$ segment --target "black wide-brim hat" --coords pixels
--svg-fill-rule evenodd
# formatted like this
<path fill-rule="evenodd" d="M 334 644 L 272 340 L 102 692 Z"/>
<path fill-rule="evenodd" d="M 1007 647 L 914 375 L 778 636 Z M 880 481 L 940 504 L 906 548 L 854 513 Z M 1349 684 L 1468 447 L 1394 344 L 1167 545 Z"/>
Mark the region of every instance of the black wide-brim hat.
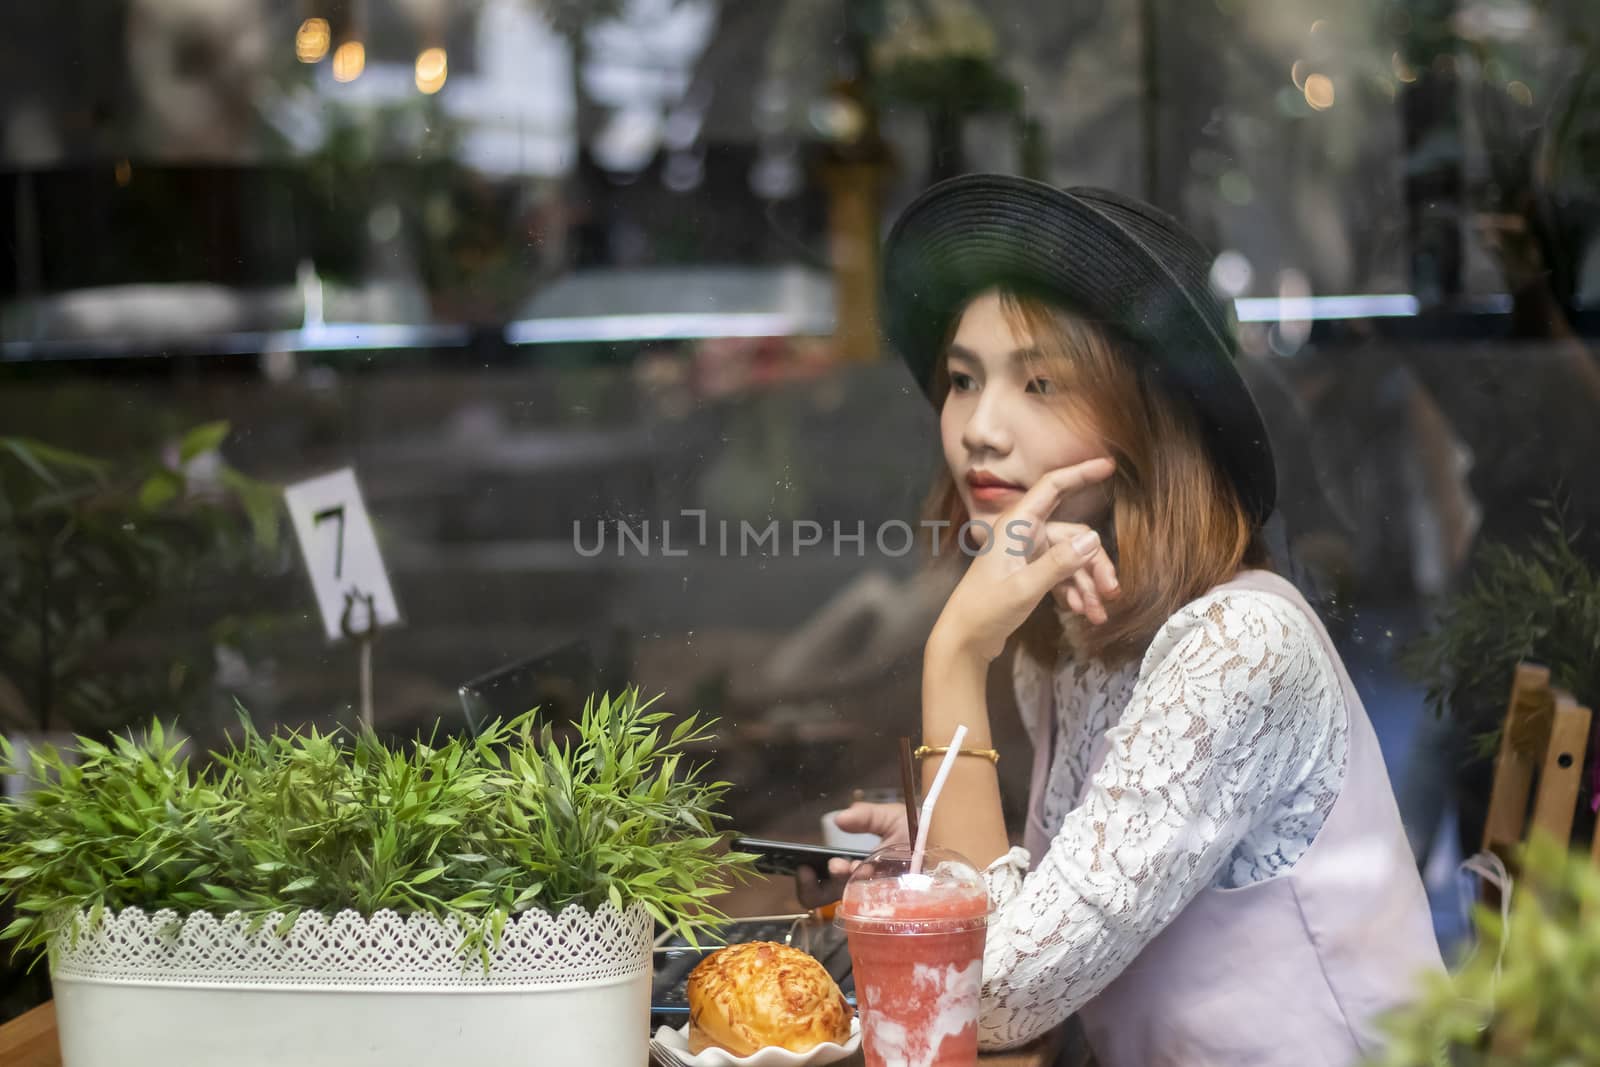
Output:
<path fill-rule="evenodd" d="M 1172 218 L 1147 204 L 1107 190 L 1084 187 L 1060 189 L 1032 180 L 1000 174 L 971 174 L 941 182 L 923 193 L 904 210 L 890 232 L 884 252 L 884 311 L 887 336 L 932 399 L 933 371 L 956 317 L 971 299 L 996 286 L 1044 300 L 1120 334 L 1155 381 L 1198 411 L 1212 453 L 1233 482 L 1246 511 L 1259 527 L 1272 512 L 1276 496 L 1275 466 L 1264 421 L 1235 365 L 1237 344 L 1230 316 L 1209 287 L 1211 255 Z"/>

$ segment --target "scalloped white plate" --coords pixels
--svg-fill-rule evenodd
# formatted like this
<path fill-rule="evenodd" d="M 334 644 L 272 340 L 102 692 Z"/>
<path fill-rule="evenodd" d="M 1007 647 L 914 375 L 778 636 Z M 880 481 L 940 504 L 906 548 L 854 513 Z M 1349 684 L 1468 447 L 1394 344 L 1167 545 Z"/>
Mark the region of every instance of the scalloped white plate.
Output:
<path fill-rule="evenodd" d="M 749 1056 L 736 1057 L 721 1049 L 711 1048 L 693 1056 L 688 1050 L 687 1024 L 680 1029 L 660 1026 L 651 1043 L 669 1054 L 671 1058 L 688 1067 L 819 1067 L 839 1061 L 851 1055 L 861 1046 L 860 1017 L 852 1017 L 850 1037 L 844 1045 L 831 1042 L 822 1043 L 805 1052 L 794 1052 L 777 1046 L 765 1048 Z"/>

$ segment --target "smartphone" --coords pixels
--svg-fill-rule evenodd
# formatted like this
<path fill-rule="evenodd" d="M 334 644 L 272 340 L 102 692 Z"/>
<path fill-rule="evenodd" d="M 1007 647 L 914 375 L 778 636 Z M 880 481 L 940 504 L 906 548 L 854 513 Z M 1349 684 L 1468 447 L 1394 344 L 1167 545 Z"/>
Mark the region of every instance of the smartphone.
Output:
<path fill-rule="evenodd" d="M 740 836 L 733 841 L 732 848 L 737 851 L 756 854 L 755 868 L 758 872 L 773 874 L 794 874 L 800 866 L 809 866 L 821 877 L 827 877 L 828 859 L 836 857 L 852 860 L 863 860 L 871 854 L 867 850 L 832 848 L 827 846 Z"/>

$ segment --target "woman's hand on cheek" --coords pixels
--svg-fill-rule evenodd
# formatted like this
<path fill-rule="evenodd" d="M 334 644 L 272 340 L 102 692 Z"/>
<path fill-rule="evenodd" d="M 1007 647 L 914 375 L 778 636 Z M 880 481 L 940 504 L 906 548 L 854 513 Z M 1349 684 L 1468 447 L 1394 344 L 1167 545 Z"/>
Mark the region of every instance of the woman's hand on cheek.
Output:
<path fill-rule="evenodd" d="M 1092 529 L 1075 523 L 1052 523 L 1047 520 L 1061 496 L 1108 479 L 1115 468 L 1111 459 L 1102 457 L 1047 473 L 997 522 L 985 548 L 976 556 L 948 600 L 928 643 L 946 653 L 974 655 L 989 663 L 999 655 L 1008 639 L 1041 601 L 1058 586 L 1070 584 L 1091 621 L 1104 621 L 1103 602 L 1117 595 L 1115 570 Z M 1093 609 L 1083 598 L 1093 596 Z"/>
<path fill-rule="evenodd" d="M 1093 625 L 1104 624 L 1108 618 L 1105 604 L 1120 595 L 1120 583 L 1113 563 L 1104 551 L 1097 550 L 1087 565 L 1073 573 L 1069 578 L 1052 589 L 1051 594 L 1059 607 L 1084 617 Z M 1052 522 L 1046 525 L 1046 536 L 1051 544 L 1070 543 L 1085 533 L 1094 534 L 1093 530 L 1080 524 Z"/>

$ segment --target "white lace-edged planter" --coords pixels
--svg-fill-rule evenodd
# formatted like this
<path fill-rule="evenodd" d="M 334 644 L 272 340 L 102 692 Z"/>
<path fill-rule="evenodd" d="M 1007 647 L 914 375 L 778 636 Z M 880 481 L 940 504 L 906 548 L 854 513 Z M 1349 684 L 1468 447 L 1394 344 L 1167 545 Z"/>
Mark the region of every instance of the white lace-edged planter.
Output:
<path fill-rule="evenodd" d="M 641 1067 L 647 1062 L 652 922 L 641 905 L 620 913 L 608 903 L 592 914 L 574 904 L 557 916 L 531 911 L 508 921 L 486 972 L 481 957 L 457 951 L 464 932 L 456 923 L 383 911 L 367 919 L 352 911 L 302 914 L 285 936 L 277 936 L 271 921 L 253 935 L 244 916 L 127 910 L 93 923 L 81 912 L 52 940 L 50 963 L 63 1060 L 66 1067 L 427 1067 L 480 1064 L 496 1067 L 579 1064 Z"/>

